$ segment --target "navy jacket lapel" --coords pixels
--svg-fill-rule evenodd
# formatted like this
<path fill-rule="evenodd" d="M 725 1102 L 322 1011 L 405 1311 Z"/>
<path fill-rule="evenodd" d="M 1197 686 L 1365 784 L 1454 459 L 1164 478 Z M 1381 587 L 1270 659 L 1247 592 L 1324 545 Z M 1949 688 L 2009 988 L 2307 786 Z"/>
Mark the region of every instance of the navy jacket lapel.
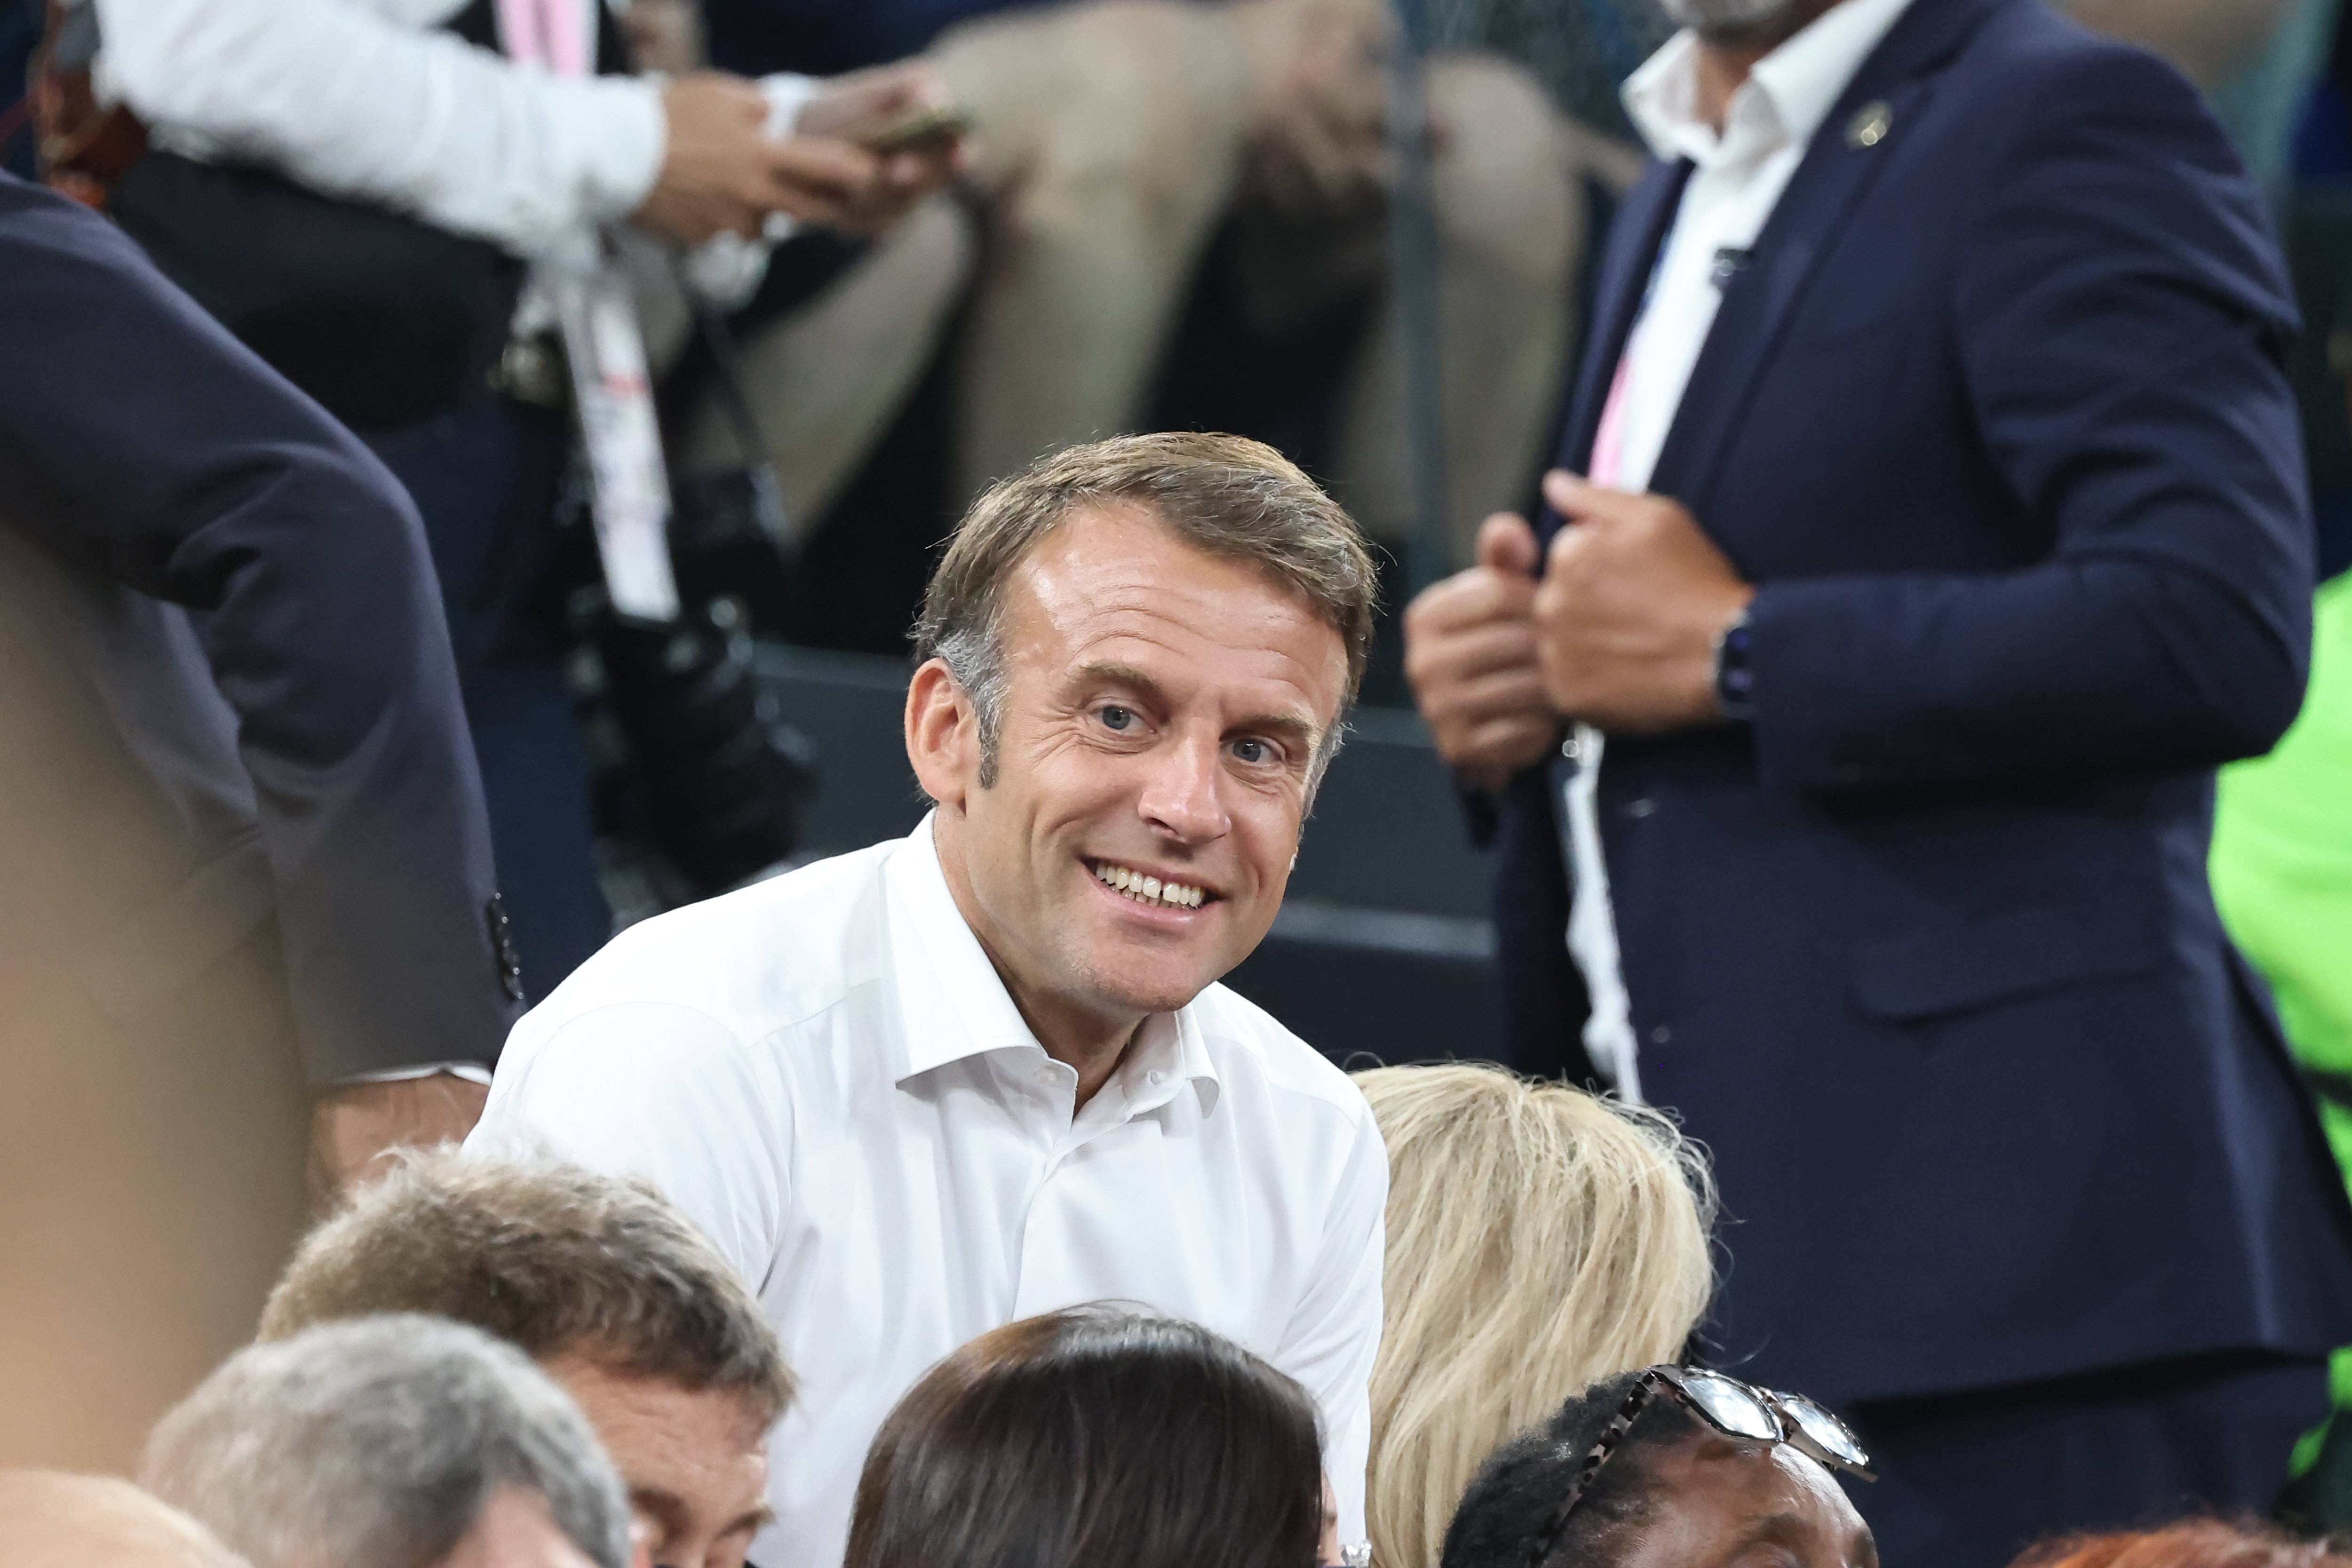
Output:
<path fill-rule="evenodd" d="M 1595 289 L 1592 317 L 1557 459 L 1560 466 L 1582 473 L 1614 373 L 1637 315 L 1660 248 L 1679 208 L 1682 193 L 1693 166 L 1686 159 L 1669 163 L 1654 160 L 1625 195 L 1612 224 Z"/>
<path fill-rule="evenodd" d="M 1781 328 L 1813 269 L 1849 215 L 1887 164 L 1908 123 L 1926 106 L 1935 69 L 1952 57 L 1983 16 L 2003 0 L 1916 0 L 1865 63 L 1813 135 L 1810 149 L 1752 248 L 1750 261 L 1724 285 L 1722 300 L 1654 468 L 1649 489 L 1684 500 L 1701 518 L 1734 421 L 1747 405 Z M 1874 104 L 1885 106 L 1880 134 L 1867 141 L 1849 134 L 1864 110 Z"/>

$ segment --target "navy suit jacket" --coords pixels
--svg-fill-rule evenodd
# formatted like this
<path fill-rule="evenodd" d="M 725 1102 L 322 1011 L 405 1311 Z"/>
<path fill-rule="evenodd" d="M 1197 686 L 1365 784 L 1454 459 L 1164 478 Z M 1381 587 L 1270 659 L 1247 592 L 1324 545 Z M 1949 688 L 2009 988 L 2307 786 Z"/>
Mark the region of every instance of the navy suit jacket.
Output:
<path fill-rule="evenodd" d="M 2268 748 L 2298 708 L 2309 647 L 2310 539 L 2295 413 L 2282 363 L 2295 321 L 2285 274 L 2255 192 L 2190 86 L 2150 55 L 2093 37 L 2034 0 L 1916 0 L 1832 110 L 1722 303 L 1651 482 L 1685 504 L 1758 590 L 1753 605 L 1754 725 L 1610 742 L 1598 800 L 1645 1092 L 1713 1149 L 1729 1224 L 1715 1333 L 1725 1357 L 1760 1379 L 1843 1402 L 1973 1388 L 2209 1351 L 2260 1347 L 2315 1355 L 2352 1340 L 2352 1216 L 2259 988 L 2222 932 L 2205 879 L 2214 765 Z M 1568 900 L 1550 786 L 1535 769 L 1504 797 L 1497 902 L 1517 1065 L 1580 1072 L 1582 994 L 1561 943 Z M 1579 471 L 1688 165 L 1652 165 L 1614 225 L 1560 460 Z M 1892 121 L 1873 146 L 1845 132 L 1874 105 Z"/>
<path fill-rule="evenodd" d="M 152 1041 L 190 1006 L 190 994 L 274 922 L 302 1066 L 317 1084 L 424 1063 L 494 1060 L 520 996 L 494 915 L 488 828 L 431 563 L 409 498 L 366 449 L 163 279 L 131 242 L 88 209 L 0 174 L 0 1025 L 42 1027 L 43 997 L 70 996 Z"/>

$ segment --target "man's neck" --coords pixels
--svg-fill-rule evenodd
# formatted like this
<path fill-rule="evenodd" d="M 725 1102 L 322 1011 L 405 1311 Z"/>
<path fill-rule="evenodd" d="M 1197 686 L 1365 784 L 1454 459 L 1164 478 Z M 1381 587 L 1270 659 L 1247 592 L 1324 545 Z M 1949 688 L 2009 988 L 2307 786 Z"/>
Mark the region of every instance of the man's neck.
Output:
<path fill-rule="evenodd" d="M 1756 63 L 1831 8 L 1840 0 L 1794 0 L 1780 11 L 1759 21 L 1737 27 L 1697 30 L 1695 74 L 1697 114 L 1718 133 L 1722 132 L 1732 97 L 1746 80 Z"/>
<path fill-rule="evenodd" d="M 934 819 L 933 842 L 950 896 L 1024 1023 L 1050 1058 L 1072 1067 L 1079 1076 L 1074 1105 L 1082 1108 L 1108 1081 L 1146 1018 L 1142 1014 L 1106 1015 L 1027 984 L 991 938 L 991 928 L 972 888 L 961 851 L 943 817 Z"/>
<path fill-rule="evenodd" d="M 1117 1070 L 1126 1052 L 1145 1022 L 1143 1017 L 1107 1019 L 1098 1015 L 1069 1007 L 1058 998 L 1031 994 L 1008 967 L 999 960 L 983 937 L 981 942 L 1018 1011 L 1050 1058 L 1071 1066 L 1078 1074 L 1074 1106 L 1083 1108 Z"/>

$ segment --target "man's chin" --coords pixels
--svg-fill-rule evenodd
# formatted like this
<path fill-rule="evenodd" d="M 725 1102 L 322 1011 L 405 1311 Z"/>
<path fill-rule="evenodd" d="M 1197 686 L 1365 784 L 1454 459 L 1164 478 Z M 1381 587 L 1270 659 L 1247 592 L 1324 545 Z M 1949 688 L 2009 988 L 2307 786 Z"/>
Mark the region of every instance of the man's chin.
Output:
<path fill-rule="evenodd" d="M 1226 972 L 1207 963 L 1171 964 L 1165 952 L 1141 957 L 1115 950 L 1104 953 L 1094 968 L 1094 987 L 1108 1009 L 1120 1013 L 1146 1015 L 1178 1011 L 1192 1002 Z"/>
<path fill-rule="evenodd" d="M 1662 0 L 1662 8 L 1674 24 L 1709 37 L 1737 37 L 1768 26 L 1790 10 L 1795 0 Z"/>

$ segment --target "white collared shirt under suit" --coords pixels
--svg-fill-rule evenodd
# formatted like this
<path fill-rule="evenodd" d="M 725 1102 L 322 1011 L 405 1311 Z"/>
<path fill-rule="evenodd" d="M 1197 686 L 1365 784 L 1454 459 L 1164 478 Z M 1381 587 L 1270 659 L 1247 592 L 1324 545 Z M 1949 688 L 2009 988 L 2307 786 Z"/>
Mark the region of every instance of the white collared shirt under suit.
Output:
<path fill-rule="evenodd" d="M 1657 158 L 1690 160 L 1694 166 L 1612 386 L 1586 477 L 1595 485 L 1633 492 L 1645 491 L 1721 301 L 1719 267 L 1737 264 L 1757 239 L 1824 120 L 1864 63 L 1907 9 L 1911 0 L 1842 0 L 1759 60 L 1729 100 L 1721 132 L 1698 115 L 1697 37 L 1681 31 L 1627 79 L 1622 94 L 1629 114 Z M 1567 940 L 1591 1003 L 1582 1038 L 1589 1058 L 1626 1100 L 1642 1100 L 1638 1050 L 1622 969 L 1594 804 L 1605 739 L 1590 725 L 1578 725 L 1571 763 L 1560 769 L 1566 845 L 1574 892 Z"/>

